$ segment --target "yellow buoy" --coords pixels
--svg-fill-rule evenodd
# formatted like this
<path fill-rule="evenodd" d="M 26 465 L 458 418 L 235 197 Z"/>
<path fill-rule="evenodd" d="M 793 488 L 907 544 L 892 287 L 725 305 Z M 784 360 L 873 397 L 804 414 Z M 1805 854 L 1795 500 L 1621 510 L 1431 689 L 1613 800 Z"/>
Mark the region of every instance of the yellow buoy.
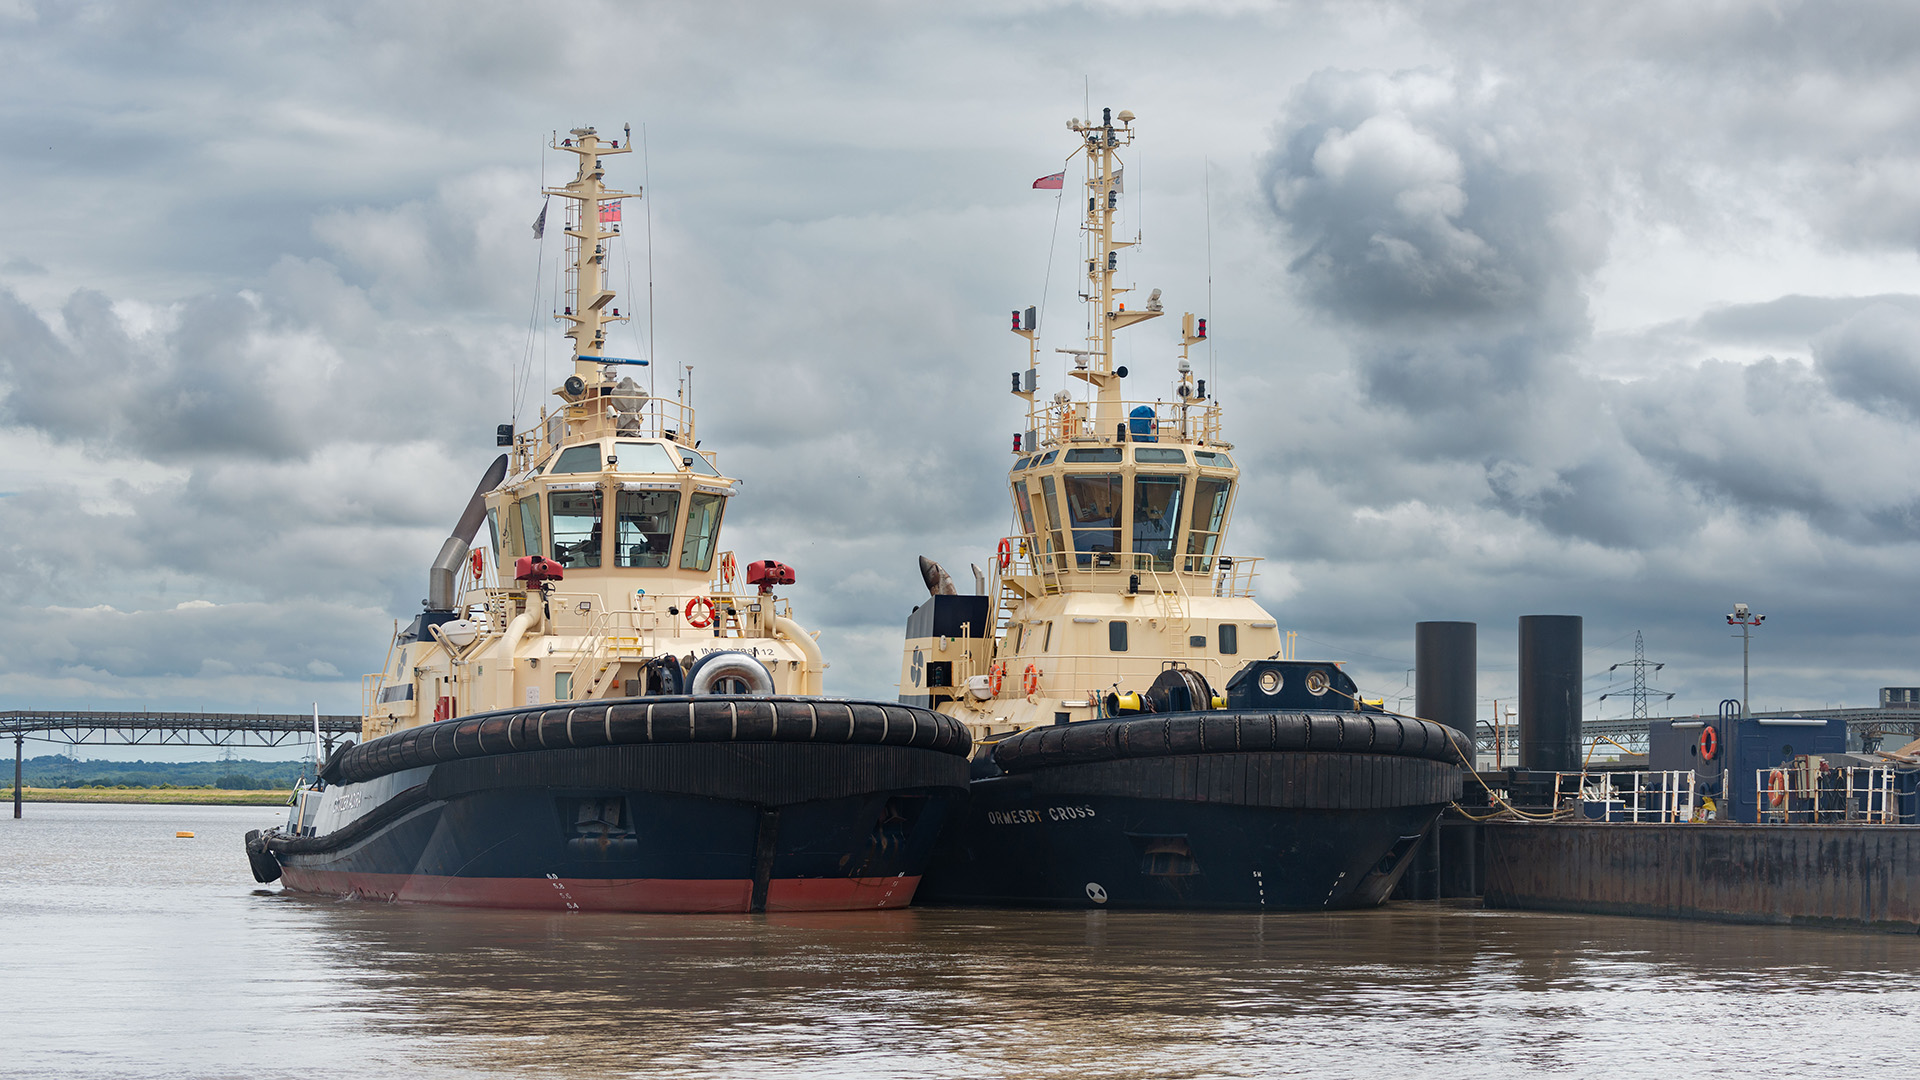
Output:
<path fill-rule="evenodd" d="M 194 838 L 195 834 L 190 831 L 176 831 L 176 838 Z"/>

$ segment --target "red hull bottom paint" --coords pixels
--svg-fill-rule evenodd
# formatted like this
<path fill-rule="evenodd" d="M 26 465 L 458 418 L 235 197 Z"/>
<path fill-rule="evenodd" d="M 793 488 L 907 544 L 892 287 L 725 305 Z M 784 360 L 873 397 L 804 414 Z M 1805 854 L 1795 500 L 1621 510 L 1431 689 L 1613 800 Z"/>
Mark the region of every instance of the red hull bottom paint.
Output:
<path fill-rule="evenodd" d="M 750 909 L 753 884 L 750 880 L 507 878 L 489 878 L 326 871 L 285 865 L 282 882 L 293 891 L 387 901 L 431 903 L 455 906 L 581 911 L 608 911 L 658 913 L 747 913 Z M 765 911 L 771 913 L 904 908 L 911 900 L 921 878 L 904 875 L 880 878 L 809 878 L 770 880 Z"/>

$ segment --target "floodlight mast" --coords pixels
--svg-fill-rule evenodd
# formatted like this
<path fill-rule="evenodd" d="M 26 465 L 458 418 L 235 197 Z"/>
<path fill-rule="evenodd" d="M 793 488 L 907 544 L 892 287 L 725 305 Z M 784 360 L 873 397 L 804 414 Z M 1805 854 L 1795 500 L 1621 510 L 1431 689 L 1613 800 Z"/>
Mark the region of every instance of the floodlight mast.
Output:
<path fill-rule="evenodd" d="M 1736 603 L 1733 612 L 1726 616 L 1728 624 L 1740 626 L 1743 645 L 1743 665 L 1741 711 L 1741 719 L 1750 718 L 1749 696 L 1750 654 L 1750 630 L 1764 622 L 1765 616 L 1753 614 L 1746 603 Z"/>

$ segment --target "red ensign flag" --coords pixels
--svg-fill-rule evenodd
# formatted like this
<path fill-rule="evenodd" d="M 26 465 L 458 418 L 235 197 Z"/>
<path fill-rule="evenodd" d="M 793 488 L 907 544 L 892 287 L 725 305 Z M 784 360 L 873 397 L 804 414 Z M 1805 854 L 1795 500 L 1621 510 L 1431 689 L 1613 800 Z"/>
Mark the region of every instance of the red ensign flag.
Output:
<path fill-rule="evenodd" d="M 1032 189 L 1049 189 L 1058 190 L 1063 189 L 1065 173 L 1063 171 L 1035 180 L 1032 185 Z"/>

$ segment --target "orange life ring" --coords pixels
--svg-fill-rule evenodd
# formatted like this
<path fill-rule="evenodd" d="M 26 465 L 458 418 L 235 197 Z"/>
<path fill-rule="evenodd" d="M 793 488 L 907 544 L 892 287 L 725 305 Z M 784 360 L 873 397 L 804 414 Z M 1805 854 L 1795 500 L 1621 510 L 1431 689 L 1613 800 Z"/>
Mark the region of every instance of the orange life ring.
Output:
<path fill-rule="evenodd" d="M 1039 692 L 1041 672 L 1036 664 L 1029 664 L 1025 670 L 1023 684 L 1023 688 L 1026 695 L 1031 696 Z"/>
<path fill-rule="evenodd" d="M 1699 752 L 1702 759 L 1708 761 L 1713 760 L 1717 752 L 1717 730 L 1711 725 L 1705 725 L 1702 730 L 1699 740 Z"/>
<path fill-rule="evenodd" d="M 471 571 L 476 581 L 480 580 L 483 575 L 485 560 L 483 550 L 473 550 L 470 555 Z"/>
<path fill-rule="evenodd" d="M 1012 559 L 1012 545 L 1010 539 L 1004 537 L 999 541 L 997 552 L 1000 568 L 1004 570 L 1010 566 Z"/>
<path fill-rule="evenodd" d="M 706 628 L 713 623 L 715 615 L 715 606 L 707 596 L 696 596 L 688 601 L 684 609 L 684 615 L 688 623 L 695 628 Z"/>
<path fill-rule="evenodd" d="M 996 662 L 991 666 L 988 681 L 988 686 L 991 696 L 998 697 L 1003 688 L 1006 666 L 1004 662 Z"/>
<path fill-rule="evenodd" d="M 1771 771 L 1768 784 L 1769 802 L 1772 807 L 1781 807 L 1785 804 L 1788 793 L 1788 780 L 1784 770 L 1776 768 Z"/>
<path fill-rule="evenodd" d="M 734 580 L 737 568 L 735 557 L 732 552 L 726 552 L 721 555 L 720 562 L 720 577 L 723 582 L 730 582 Z"/>

